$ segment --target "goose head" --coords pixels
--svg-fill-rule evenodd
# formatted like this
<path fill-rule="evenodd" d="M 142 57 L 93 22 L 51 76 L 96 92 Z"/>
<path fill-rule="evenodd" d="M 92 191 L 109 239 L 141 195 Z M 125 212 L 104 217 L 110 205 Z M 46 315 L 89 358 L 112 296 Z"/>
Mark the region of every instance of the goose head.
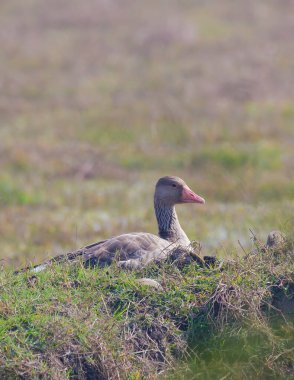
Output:
<path fill-rule="evenodd" d="M 181 179 L 177 177 L 171 176 L 166 176 L 159 179 L 156 185 L 155 190 L 154 198 L 155 202 L 168 206 L 173 206 L 177 204 L 190 203 L 195 203 L 204 204 L 205 200 L 201 197 L 192 191 L 185 182 Z"/>

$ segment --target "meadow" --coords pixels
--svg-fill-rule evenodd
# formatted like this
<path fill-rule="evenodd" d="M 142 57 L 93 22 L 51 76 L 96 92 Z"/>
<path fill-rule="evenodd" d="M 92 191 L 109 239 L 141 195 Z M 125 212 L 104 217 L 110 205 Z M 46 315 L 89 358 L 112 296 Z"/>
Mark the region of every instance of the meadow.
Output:
<path fill-rule="evenodd" d="M 138 230 L 156 233 L 157 229 L 153 212 L 153 194 L 155 181 L 162 175 L 177 175 L 185 180 L 191 188 L 207 200 L 204 206 L 187 205 L 177 208 L 181 223 L 190 238 L 201 243 L 202 253 L 224 258 L 240 257 L 254 246 L 251 231 L 263 241 L 271 230 L 280 229 L 288 235 L 293 234 L 294 216 L 294 127 L 293 55 L 291 51 L 293 36 L 293 4 L 291 0 L 261 2 L 237 0 L 233 2 L 154 0 L 141 2 L 108 0 L 87 1 L 2 0 L 0 11 L 0 115 L 0 257 L 4 270 L 17 269 L 119 233 Z"/>

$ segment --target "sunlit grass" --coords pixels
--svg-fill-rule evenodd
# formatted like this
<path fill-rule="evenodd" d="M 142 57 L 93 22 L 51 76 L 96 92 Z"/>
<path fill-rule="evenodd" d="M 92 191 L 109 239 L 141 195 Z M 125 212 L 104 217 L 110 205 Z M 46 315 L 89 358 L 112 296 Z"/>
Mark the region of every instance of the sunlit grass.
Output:
<path fill-rule="evenodd" d="M 111 267 L 86 269 L 79 260 L 75 263 L 65 262 L 51 265 L 45 270 L 34 274 L 29 271 L 16 275 L 8 270 L 2 271 L 0 277 L 1 296 L 0 303 L 0 338 L 1 342 L 0 373 L 2 377 L 22 375 L 29 378 L 47 375 L 70 373 L 98 374 L 103 379 L 108 379 L 114 370 L 120 376 L 132 376 L 139 379 L 154 379 L 164 370 L 172 378 L 170 370 L 182 358 L 180 373 L 175 378 L 194 378 L 218 378 L 217 374 L 234 376 L 240 371 L 241 378 L 267 375 L 273 378 L 287 378 L 293 369 L 292 345 L 293 327 L 271 304 L 276 291 L 281 293 L 291 307 L 293 281 L 292 238 L 283 244 L 271 250 L 255 244 L 256 252 L 250 254 L 245 261 L 240 257 L 219 267 L 210 268 L 200 267 L 193 261 L 188 265 L 178 268 L 175 262 L 168 261 L 159 265 L 150 265 L 142 270 L 129 272 L 120 270 L 115 263 Z M 136 281 L 143 277 L 153 278 L 160 282 L 165 291 L 157 291 Z"/>

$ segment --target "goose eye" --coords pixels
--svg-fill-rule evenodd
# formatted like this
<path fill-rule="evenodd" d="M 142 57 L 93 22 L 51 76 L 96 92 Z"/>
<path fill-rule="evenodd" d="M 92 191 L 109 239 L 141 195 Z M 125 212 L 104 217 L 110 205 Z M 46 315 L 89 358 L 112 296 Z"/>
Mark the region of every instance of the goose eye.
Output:
<path fill-rule="evenodd" d="M 176 184 L 172 184 L 172 187 L 177 187 L 177 185 Z"/>

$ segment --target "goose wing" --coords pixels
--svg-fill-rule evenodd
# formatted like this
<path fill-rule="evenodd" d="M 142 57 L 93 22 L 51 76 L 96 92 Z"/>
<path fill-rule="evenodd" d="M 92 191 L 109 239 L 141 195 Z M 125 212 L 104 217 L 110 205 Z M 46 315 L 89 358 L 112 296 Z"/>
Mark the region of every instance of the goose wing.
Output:
<path fill-rule="evenodd" d="M 147 256 L 150 257 L 154 254 L 154 258 L 162 252 L 162 251 L 167 250 L 171 243 L 152 234 L 138 232 L 140 233 L 132 233 L 120 235 L 109 239 L 101 243 L 94 244 L 84 248 L 83 255 L 83 261 L 86 266 L 93 266 L 97 265 L 102 266 L 110 265 L 114 259 L 120 262 L 125 262 L 129 260 L 140 260 Z"/>

